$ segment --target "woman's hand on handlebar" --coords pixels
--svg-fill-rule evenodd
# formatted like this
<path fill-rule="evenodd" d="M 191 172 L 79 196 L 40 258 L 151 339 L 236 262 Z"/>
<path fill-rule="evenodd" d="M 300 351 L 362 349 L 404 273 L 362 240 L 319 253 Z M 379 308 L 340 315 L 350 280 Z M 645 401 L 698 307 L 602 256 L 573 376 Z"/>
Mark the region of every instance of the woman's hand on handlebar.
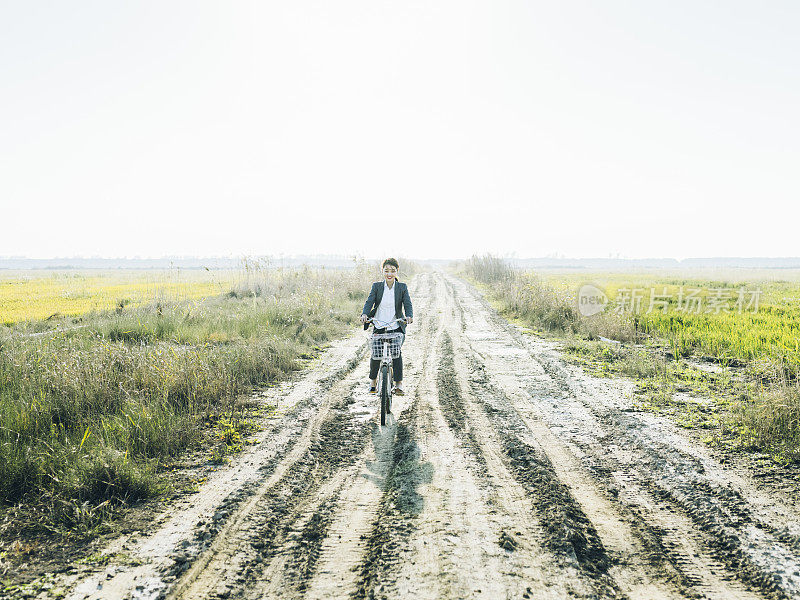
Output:
<path fill-rule="evenodd" d="M 411 324 L 413 321 L 413 317 L 402 317 L 386 323 L 387 326 L 393 324 L 391 323 L 400 322 Z M 360 316 L 361 323 L 373 322 L 374 325 L 374 318 L 369 318 L 365 313 Z"/>

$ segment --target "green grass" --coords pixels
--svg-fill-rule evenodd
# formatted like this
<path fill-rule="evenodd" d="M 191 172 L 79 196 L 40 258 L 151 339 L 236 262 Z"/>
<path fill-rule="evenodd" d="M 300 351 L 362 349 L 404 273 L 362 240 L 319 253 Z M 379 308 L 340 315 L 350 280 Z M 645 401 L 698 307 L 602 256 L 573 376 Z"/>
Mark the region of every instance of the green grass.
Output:
<path fill-rule="evenodd" d="M 302 365 L 301 357 L 313 356 L 328 341 L 354 328 L 374 273 L 364 268 L 348 271 L 251 269 L 234 288 L 214 297 L 176 302 L 158 301 L 136 307 L 84 314 L 82 328 L 32 338 L 7 331 L 0 339 L 0 502 L 21 508 L 28 521 L 14 523 L 18 527 L 84 534 L 92 532 L 121 508 L 165 490 L 161 467 L 204 439 L 203 432 L 212 426 L 215 436 L 207 454 L 219 462 L 240 449 L 253 427 L 251 417 L 237 408 L 237 400 L 255 387 L 271 384 Z"/>

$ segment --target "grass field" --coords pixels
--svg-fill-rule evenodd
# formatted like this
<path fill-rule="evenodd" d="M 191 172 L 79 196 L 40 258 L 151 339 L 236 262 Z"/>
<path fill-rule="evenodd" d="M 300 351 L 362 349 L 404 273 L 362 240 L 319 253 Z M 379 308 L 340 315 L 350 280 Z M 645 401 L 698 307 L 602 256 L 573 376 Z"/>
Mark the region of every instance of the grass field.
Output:
<path fill-rule="evenodd" d="M 328 341 L 355 328 L 359 311 L 378 269 L 363 264 L 351 270 L 269 270 L 254 263 L 230 273 L 140 273 L 27 275 L 5 279 L 2 307 L 12 325 L 0 328 L 0 500 L 16 516 L 4 519 L 1 533 L 44 530 L 89 534 L 124 506 L 163 490 L 162 466 L 207 437 L 204 433 L 212 426 L 218 434 L 206 449 L 210 460 L 221 461 L 241 444 L 241 435 L 251 426 L 238 400 L 254 387 L 270 384 L 296 369 Z M 55 318 L 43 323 L 35 318 L 55 312 L 74 315 L 81 325 L 52 329 Z M 28 335 L 29 330 L 49 329 L 44 335 Z M 29 306 L 23 300 L 29 297 L 39 298 Z"/>
<path fill-rule="evenodd" d="M 601 272 L 565 272 L 517 273 L 501 260 L 489 256 L 472 258 L 465 267 L 465 273 L 484 287 L 503 313 L 538 331 L 567 337 L 566 350 L 599 372 L 625 374 L 639 380 L 639 390 L 645 392 L 649 406 L 674 409 L 675 391 L 692 390 L 715 396 L 714 409 L 702 408 L 714 418 L 696 418 L 682 414 L 677 419 L 688 425 L 701 422 L 708 428 L 712 423 L 721 437 L 742 447 L 765 451 L 781 462 L 800 460 L 800 272 L 780 270 Z M 579 289 L 586 284 L 593 284 L 609 298 L 602 312 L 584 317 L 579 309 Z M 715 362 L 726 369 L 713 375 L 695 368 L 680 359 Z M 601 337 L 621 342 L 621 346 L 600 342 Z M 684 411 L 698 411 L 697 403 L 688 403 Z"/>

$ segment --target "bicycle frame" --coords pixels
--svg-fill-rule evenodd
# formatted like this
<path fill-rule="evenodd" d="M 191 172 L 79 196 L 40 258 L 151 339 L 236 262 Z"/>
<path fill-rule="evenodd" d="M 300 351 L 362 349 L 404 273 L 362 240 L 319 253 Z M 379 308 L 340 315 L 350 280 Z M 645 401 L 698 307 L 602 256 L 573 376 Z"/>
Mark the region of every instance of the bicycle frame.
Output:
<path fill-rule="evenodd" d="M 377 334 L 373 333 L 371 337 L 371 350 L 373 359 L 378 359 L 379 353 L 381 363 L 379 373 L 379 394 L 381 401 L 381 426 L 386 425 L 387 416 L 391 411 L 392 392 L 390 387 L 393 376 L 393 359 L 399 356 L 404 334 L 400 332 L 388 332 L 390 333 Z M 404 319 L 396 319 L 380 327 L 384 329 L 394 322 L 406 321 Z M 374 327 L 376 321 L 371 320 Z M 381 352 L 376 352 L 379 348 Z"/>

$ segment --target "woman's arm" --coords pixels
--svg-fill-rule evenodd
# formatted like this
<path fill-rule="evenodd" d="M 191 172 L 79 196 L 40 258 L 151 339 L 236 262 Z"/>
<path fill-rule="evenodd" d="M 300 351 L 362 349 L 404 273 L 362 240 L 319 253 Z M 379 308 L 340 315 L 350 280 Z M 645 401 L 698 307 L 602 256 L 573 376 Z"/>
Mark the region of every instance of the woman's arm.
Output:
<path fill-rule="evenodd" d="M 366 302 L 362 311 L 363 316 L 368 314 L 375 302 L 376 298 L 376 293 L 377 293 L 375 284 L 373 284 Z"/>
<path fill-rule="evenodd" d="M 404 289 L 404 292 L 402 301 L 405 315 L 411 323 L 413 319 L 413 308 L 408 291 L 407 284 Z"/>

